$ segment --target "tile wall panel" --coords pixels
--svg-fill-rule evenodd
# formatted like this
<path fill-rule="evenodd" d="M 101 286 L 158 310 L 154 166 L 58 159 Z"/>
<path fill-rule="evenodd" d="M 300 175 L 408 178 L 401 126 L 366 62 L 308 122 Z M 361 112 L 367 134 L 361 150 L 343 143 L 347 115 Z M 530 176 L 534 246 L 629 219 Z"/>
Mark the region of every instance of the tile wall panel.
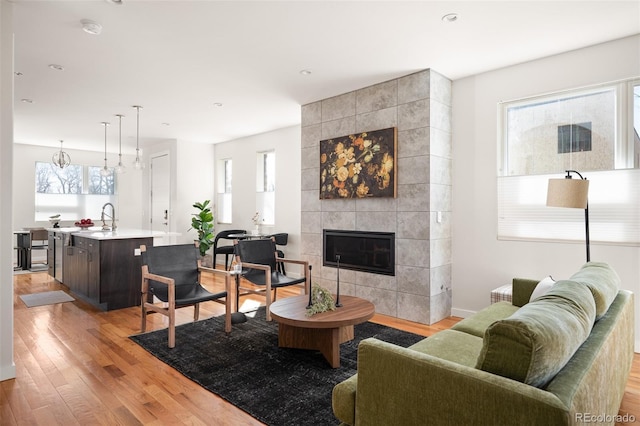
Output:
<path fill-rule="evenodd" d="M 336 268 L 322 266 L 322 229 L 334 229 L 396 232 L 396 276 L 391 276 L 344 270 L 340 271 L 340 294 L 350 294 L 370 300 L 375 304 L 377 312 L 413 321 L 430 324 L 450 315 L 451 305 L 451 81 L 431 69 L 302 106 L 302 256 L 313 264 L 313 280 L 335 293 L 336 287 Z M 319 183 L 318 172 L 319 140 L 396 126 L 398 131 L 397 164 L 397 197 L 384 199 L 318 200 Z"/>

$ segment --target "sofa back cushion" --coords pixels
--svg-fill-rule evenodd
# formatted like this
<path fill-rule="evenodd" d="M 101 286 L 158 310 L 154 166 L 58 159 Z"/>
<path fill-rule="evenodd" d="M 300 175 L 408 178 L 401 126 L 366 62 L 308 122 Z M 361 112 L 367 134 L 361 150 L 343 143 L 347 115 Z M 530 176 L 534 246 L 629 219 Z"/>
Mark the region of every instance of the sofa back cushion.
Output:
<path fill-rule="evenodd" d="M 607 311 L 609 307 L 617 295 L 620 285 L 620 279 L 616 272 L 606 263 L 598 262 L 589 262 L 583 265 L 581 269 L 570 277 L 571 280 L 587 286 L 591 292 L 595 301 L 596 309 L 596 320 L 599 320 Z"/>
<path fill-rule="evenodd" d="M 596 307 L 591 292 L 586 286 L 570 281 L 558 281 L 549 292 L 524 306 L 508 318 L 495 322 L 487 328 L 483 340 L 483 347 L 477 361 L 476 368 L 534 386 L 544 387 L 563 367 L 589 335 L 595 319 Z"/>

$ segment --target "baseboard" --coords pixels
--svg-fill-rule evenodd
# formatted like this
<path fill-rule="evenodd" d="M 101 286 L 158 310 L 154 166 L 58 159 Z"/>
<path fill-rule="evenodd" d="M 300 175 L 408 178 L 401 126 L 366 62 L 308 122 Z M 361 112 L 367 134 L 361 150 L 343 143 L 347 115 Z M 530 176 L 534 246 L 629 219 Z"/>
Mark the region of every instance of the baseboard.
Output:
<path fill-rule="evenodd" d="M 16 378 L 16 367 L 14 361 L 9 364 L 0 366 L 0 381 L 2 381 Z"/>
<path fill-rule="evenodd" d="M 477 311 L 466 310 L 462 309 L 452 308 L 451 315 L 457 317 L 466 318 L 476 313 Z"/>

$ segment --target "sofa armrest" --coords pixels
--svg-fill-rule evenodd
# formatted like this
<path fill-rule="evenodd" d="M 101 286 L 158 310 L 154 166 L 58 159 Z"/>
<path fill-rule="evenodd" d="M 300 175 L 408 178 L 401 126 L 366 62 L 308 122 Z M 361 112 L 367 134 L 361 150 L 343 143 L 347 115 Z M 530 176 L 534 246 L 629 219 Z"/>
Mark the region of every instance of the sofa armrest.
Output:
<path fill-rule="evenodd" d="M 539 282 L 539 280 L 528 279 L 524 278 L 512 278 L 512 304 L 516 306 L 521 307 L 528 303 L 531 296 L 535 288 Z"/>
<path fill-rule="evenodd" d="M 476 424 L 565 425 L 570 423 L 570 413 L 555 395 L 537 388 L 492 374 L 371 338 L 362 341 L 358 350 L 358 370 L 355 411 L 357 424 Z"/>

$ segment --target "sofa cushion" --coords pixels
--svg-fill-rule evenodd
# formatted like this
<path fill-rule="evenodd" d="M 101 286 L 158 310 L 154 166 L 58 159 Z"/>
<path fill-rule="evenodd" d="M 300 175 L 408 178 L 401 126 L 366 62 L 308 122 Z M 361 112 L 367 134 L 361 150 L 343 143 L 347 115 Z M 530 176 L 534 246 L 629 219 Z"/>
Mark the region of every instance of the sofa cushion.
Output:
<path fill-rule="evenodd" d="M 488 327 L 483 340 L 483 346 L 476 367 L 482 370 L 538 387 L 543 387 L 568 361 L 579 347 L 588 337 L 595 319 L 595 303 L 590 291 L 583 285 L 570 281 L 558 281 L 549 292 L 524 306 L 508 318 L 496 322 Z"/>
<path fill-rule="evenodd" d="M 582 266 L 580 270 L 571 276 L 570 280 L 586 285 L 592 293 L 596 306 L 596 320 L 600 319 L 607 311 L 610 305 L 618 293 L 620 283 L 620 279 L 616 272 L 606 263 L 598 262 L 588 262 Z"/>
<path fill-rule="evenodd" d="M 475 336 L 467 333 L 449 329 L 438 332 L 427 338 L 422 340 L 408 348 L 413 350 L 470 367 L 475 367 L 478 357 L 482 349 L 483 341 L 481 337 Z"/>
<path fill-rule="evenodd" d="M 355 411 L 356 399 L 357 377 L 357 373 L 335 386 L 332 391 L 332 408 L 336 417 L 345 424 L 351 425 L 355 425 Z"/>
<path fill-rule="evenodd" d="M 482 338 L 488 326 L 494 322 L 508 317 L 518 310 L 519 308 L 508 302 L 502 301 L 490 305 L 471 316 L 460 321 L 450 329 L 467 333 Z"/>

